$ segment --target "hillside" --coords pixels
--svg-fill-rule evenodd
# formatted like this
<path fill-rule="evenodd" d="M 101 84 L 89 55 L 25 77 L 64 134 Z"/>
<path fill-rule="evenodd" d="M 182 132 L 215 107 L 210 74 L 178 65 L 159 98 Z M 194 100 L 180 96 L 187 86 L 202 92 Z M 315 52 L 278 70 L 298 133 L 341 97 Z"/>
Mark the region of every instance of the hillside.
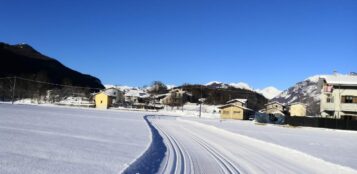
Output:
<path fill-rule="evenodd" d="M 1 62 L 0 67 L 0 77 L 15 76 L 34 80 L 43 81 L 59 84 L 62 84 L 95 88 L 104 88 L 99 79 L 95 77 L 78 72 L 67 67 L 62 64 L 58 61 L 42 54 L 37 51 L 29 45 L 25 44 L 10 45 L 5 43 L 0 43 L 0 58 Z"/>
<path fill-rule="evenodd" d="M 290 104 L 295 102 L 299 102 L 304 103 L 307 105 L 307 114 L 312 116 L 314 115 L 318 115 L 320 111 L 319 112 L 320 106 L 320 99 L 319 97 L 321 93 L 319 89 L 318 88 L 318 78 L 321 76 L 313 76 L 308 78 L 303 81 L 297 83 L 293 86 L 284 91 L 280 94 L 279 95 L 272 99 L 272 101 L 277 101 L 284 104 Z"/>
<path fill-rule="evenodd" d="M 175 88 L 180 88 L 188 92 L 193 95 L 189 98 L 190 102 L 197 103 L 199 98 L 206 98 L 205 104 L 215 105 L 219 105 L 224 104 L 228 101 L 232 99 L 239 98 L 243 98 L 248 99 L 248 104 L 247 102 L 248 107 L 254 110 L 258 110 L 262 109 L 267 102 L 268 100 L 261 94 L 251 90 L 233 87 L 229 85 L 219 85 L 216 83 L 207 85 L 192 85 L 188 84 Z"/>

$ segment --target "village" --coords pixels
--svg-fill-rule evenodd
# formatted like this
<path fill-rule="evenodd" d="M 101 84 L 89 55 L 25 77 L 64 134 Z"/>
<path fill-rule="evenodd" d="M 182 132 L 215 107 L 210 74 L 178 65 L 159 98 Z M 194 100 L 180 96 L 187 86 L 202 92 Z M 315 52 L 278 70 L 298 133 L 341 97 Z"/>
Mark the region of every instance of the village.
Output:
<path fill-rule="evenodd" d="M 301 102 L 295 102 L 288 104 L 284 104 L 277 101 L 268 101 L 261 110 L 254 110 L 248 107 L 249 100 L 246 98 L 235 98 L 228 101 L 222 105 L 205 106 L 205 98 L 201 98 L 198 103 L 183 103 L 184 98 L 189 98 L 193 94 L 178 88 L 173 88 L 162 94 L 150 94 L 149 90 L 134 88 L 128 88 L 123 90 L 114 87 L 110 87 L 100 92 L 93 95 L 93 100 L 89 102 L 94 107 L 100 109 L 116 109 L 133 110 L 158 111 L 175 111 L 176 113 L 180 111 L 184 112 L 186 106 L 193 106 L 195 112 L 190 112 L 194 116 L 200 117 L 203 113 L 210 114 L 212 118 L 246 120 L 255 120 L 264 123 L 283 123 L 284 116 L 297 117 L 313 117 L 346 120 L 357 120 L 357 75 L 327 75 L 320 78 L 318 82 L 318 88 L 321 92 L 320 97 L 320 115 L 307 115 L 307 105 Z M 205 109 L 210 107 L 212 109 Z"/>

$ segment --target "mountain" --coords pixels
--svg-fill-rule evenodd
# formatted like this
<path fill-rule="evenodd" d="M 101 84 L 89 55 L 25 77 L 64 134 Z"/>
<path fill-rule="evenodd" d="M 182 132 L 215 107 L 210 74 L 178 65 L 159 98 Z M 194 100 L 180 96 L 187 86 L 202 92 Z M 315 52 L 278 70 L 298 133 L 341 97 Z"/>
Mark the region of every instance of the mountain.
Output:
<path fill-rule="evenodd" d="M 261 94 L 266 98 L 269 99 L 271 99 L 275 97 L 282 92 L 276 88 L 271 86 L 269 87 L 267 87 L 261 90 L 259 89 L 254 89 L 249 85 L 248 84 L 243 82 L 235 83 L 231 83 L 227 84 L 222 82 L 217 81 L 213 81 L 206 84 L 204 85 L 210 88 L 219 89 L 226 89 L 232 87 L 232 88 L 243 89 L 260 93 Z"/>
<path fill-rule="evenodd" d="M 295 84 L 295 85 L 285 90 L 277 96 L 272 99 L 272 101 L 277 101 L 284 104 L 290 104 L 295 102 L 299 102 L 303 103 L 307 105 L 307 114 L 312 116 L 317 115 L 319 114 L 320 104 L 320 96 L 321 92 L 318 88 L 318 81 L 319 77 L 323 77 L 325 75 L 315 75 Z"/>
<path fill-rule="evenodd" d="M 69 85 L 103 89 L 104 87 L 99 79 L 95 77 L 78 72 L 67 67 L 58 61 L 54 59 L 42 54 L 27 44 L 21 44 L 11 45 L 4 43 L 0 43 L 0 77 L 9 77 L 15 76 L 33 80 L 42 81 L 58 84 L 62 84 Z"/>
<path fill-rule="evenodd" d="M 205 104 L 214 105 L 221 105 L 226 104 L 226 102 L 232 99 L 241 98 L 248 99 L 247 107 L 256 110 L 261 110 L 268 101 L 263 95 L 255 91 L 239 88 L 234 87 L 223 83 L 215 82 L 204 85 L 196 85 L 186 84 L 182 86 L 176 87 L 173 89 L 181 89 L 189 93 L 189 97 L 188 101 L 192 103 L 198 103 L 199 98 L 205 98 Z"/>
<path fill-rule="evenodd" d="M 280 94 L 283 91 L 281 91 L 274 87 L 270 86 L 271 87 L 267 87 L 261 90 L 259 89 L 255 90 L 259 93 L 260 93 L 268 99 L 272 99 Z"/>

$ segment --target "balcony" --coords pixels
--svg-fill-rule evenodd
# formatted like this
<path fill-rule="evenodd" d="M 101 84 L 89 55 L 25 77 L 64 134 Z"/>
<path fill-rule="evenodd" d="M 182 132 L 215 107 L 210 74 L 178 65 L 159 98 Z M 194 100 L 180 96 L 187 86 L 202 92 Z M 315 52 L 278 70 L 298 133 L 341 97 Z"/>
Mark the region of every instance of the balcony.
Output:
<path fill-rule="evenodd" d="M 324 105 L 322 107 L 323 110 L 332 111 L 336 110 L 338 108 L 336 108 L 334 103 L 324 103 Z"/>
<path fill-rule="evenodd" d="M 357 103 L 342 103 L 341 106 L 341 111 L 356 112 L 357 112 Z"/>

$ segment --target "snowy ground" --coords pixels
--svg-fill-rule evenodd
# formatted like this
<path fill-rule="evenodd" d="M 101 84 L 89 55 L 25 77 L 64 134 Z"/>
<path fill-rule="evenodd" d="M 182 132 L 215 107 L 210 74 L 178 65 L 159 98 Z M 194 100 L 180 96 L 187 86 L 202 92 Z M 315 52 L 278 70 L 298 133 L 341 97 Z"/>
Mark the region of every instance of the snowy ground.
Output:
<path fill-rule="evenodd" d="M 275 125 L 268 125 L 257 124 L 251 121 L 227 120 L 222 121 L 213 119 L 181 118 L 186 120 L 195 121 L 209 125 L 235 133 L 278 145 L 290 148 L 313 156 L 329 162 L 349 167 L 357 170 L 357 131 L 350 131 L 326 129 L 320 128 L 298 127 L 290 127 Z"/>
<path fill-rule="evenodd" d="M 245 121 L 209 119 L 198 119 L 196 115 L 182 112 L 187 117 L 153 116 L 148 116 L 149 126 L 143 116 L 148 115 L 169 113 L 173 115 L 181 111 L 161 111 L 157 113 L 130 112 L 110 110 L 105 111 L 93 109 L 22 105 L 0 104 L 0 173 L 56 173 L 121 173 L 129 164 L 133 164 L 124 172 L 131 173 L 138 170 L 144 173 L 151 173 L 157 169 L 161 173 L 357 173 L 357 132 L 312 128 L 297 128 L 269 125 L 257 125 L 250 121 Z M 210 110 L 205 117 L 215 118 L 216 114 L 210 115 Z M 191 106 L 195 111 L 196 106 Z M 150 144 L 152 138 L 154 142 Z"/>
<path fill-rule="evenodd" d="M 163 117 L 157 116 L 150 119 L 153 126 L 159 131 L 160 135 L 164 138 L 164 142 L 168 150 L 164 159 L 161 165 L 158 173 L 357 173 L 353 169 L 334 164 L 292 149 L 280 146 L 246 136 L 230 132 L 216 127 L 190 120 L 172 117 Z"/>
<path fill-rule="evenodd" d="M 144 152 L 150 143 L 151 134 L 146 122 L 143 118 L 144 113 L 109 111 L 100 111 L 92 109 L 77 109 L 23 105 L 18 105 L 0 104 L 0 174 L 45 173 L 51 174 L 66 173 L 76 174 L 103 173 L 119 173 Z"/>

